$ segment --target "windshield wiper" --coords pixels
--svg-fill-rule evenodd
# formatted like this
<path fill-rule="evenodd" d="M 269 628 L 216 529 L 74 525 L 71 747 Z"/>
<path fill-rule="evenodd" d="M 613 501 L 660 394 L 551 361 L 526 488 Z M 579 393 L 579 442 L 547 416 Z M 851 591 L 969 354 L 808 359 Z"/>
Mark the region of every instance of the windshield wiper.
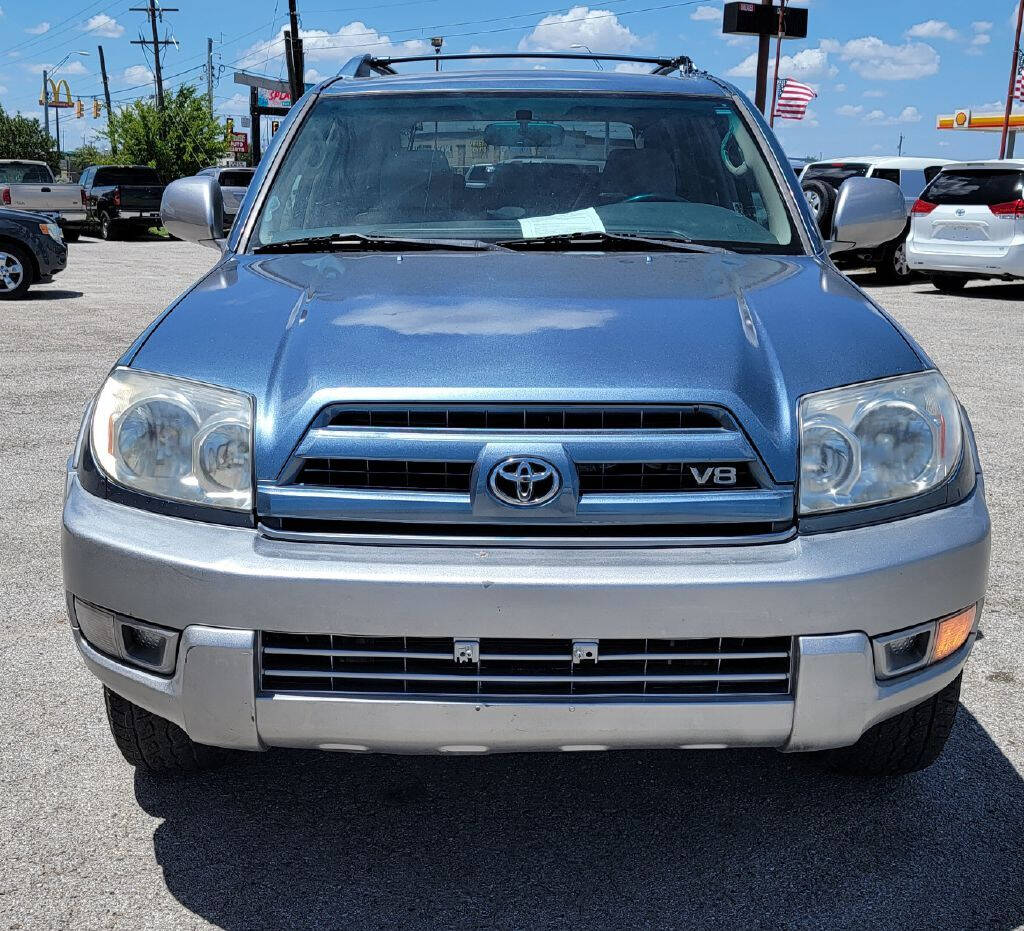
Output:
<path fill-rule="evenodd" d="M 502 249 L 498 245 L 481 240 L 398 238 L 369 234 L 346 233 L 327 236 L 317 236 L 293 239 L 256 246 L 253 251 L 258 254 L 273 253 L 340 252 L 348 251 L 359 252 L 377 251 L 382 252 L 435 251 L 441 250 L 454 251 L 489 251 Z"/>
<path fill-rule="evenodd" d="M 721 254 L 730 251 L 721 247 L 699 244 L 684 236 L 674 236 L 668 239 L 647 237 L 630 233 L 616 233 L 604 231 L 553 234 L 548 236 L 503 240 L 498 244 L 513 249 L 527 249 L 534 246 L 565 245 L 591 245 L 605 251 L 617 250 L 628 251 L 679 251 L 699 253 Z"/>

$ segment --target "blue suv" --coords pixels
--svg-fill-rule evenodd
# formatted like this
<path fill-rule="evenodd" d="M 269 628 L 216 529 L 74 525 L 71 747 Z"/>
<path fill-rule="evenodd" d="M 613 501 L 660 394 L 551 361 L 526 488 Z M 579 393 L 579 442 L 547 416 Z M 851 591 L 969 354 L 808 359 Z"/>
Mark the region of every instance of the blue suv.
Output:
<path fill-rule="evenodd" d="M 833 766 L 873 776 L 911 772 L 935 760 L 954 721 L 963 667 L 977 633 L 990 552 L 982 476 L 967 416 L 933 362 L 887 314 L 834 268 L 829 254 L 888 243 L 906 224 L 902 194 L 890 181 L 852 177 L 838 192 L 829 240 L 823 241 L 785 156 L 760 115 L 737 89 L 680 59 L 639 59 L 652 73 L 570 70 L 401 71 L 412 59 L 361 57 L 308 92 L 294 107 L 261 162 L 225 241 L 221 193 L 213 178 L 184 178 L 166 188 L 161 215 L 172 234 L 221 249 L 221 259 L 147 329 L 119 360 L 89 406 L 68 472 L 63 535 L 64 578 L 74 640 L 102 684 L 114 738 L 129 763 L 155 771 L 188 772 L 222 760 L 229 751 L 289 747 L 409 753 L 740 747 L 816 752 Z M 483 182 L 466 180 L 473 165 L 491 166 Z"/>

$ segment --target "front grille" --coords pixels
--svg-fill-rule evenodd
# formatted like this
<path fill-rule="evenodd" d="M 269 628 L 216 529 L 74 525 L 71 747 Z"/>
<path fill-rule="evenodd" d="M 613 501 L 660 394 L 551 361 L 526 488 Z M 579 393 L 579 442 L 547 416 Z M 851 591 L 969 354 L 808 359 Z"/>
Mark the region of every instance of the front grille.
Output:
<path fill-rule="evenodd" d="M 790 694 L 792 641 L 789 637 L 755 638 L 662 639 L 622 638 L 587 642 L 564 639 L 493 638 L 469 640 L 441 637 L 374 637 L 319 634 L 262 633 L 260 648 L 260 685 L 265 692 L 305 692 L 423 696 L 514 696 L 530 698 L 658 696 L 712 698 L 741 695 L 781 696 Z M 596 653 L 596 658 L 574 662 L 574 653 Z M 456 661 L 456 651 L 472 657 L 466 662 Z"/>
<path fill-rule="evenodd" d="M 295 485 L 355 489 L 408 490 L 469 493 L 473 462 L 313 458 L 305 460 L 294 481 Z"/>
<path fill-rule="evenodd" d="M 728 463 L 706 462 L 687 463 L 683 462 L 646 462 L 612 463 L 577 463 L 580 493 L 656 493 L 702 491 L 741 491 L 759 487 L 747 462 Z M 717 471 L 720 467 L 731 471 L 724 477 L 732 480 L 725 484 L 719 480 Z"/>
<path fill-rule="evenodd" d="M 340 428 L 347 427 L 493 430 L 505 432 L 646 431 L 728 429 L 734 428 L 731 419 L 723 410 L 702 405 L 665 406 L 523 405 L 489 405 L 485 407 L 460 405 L 455 407 L 419 406 L 392 407 L 384 406 L 330 410 L 326 418 L 326 426 Z"/>

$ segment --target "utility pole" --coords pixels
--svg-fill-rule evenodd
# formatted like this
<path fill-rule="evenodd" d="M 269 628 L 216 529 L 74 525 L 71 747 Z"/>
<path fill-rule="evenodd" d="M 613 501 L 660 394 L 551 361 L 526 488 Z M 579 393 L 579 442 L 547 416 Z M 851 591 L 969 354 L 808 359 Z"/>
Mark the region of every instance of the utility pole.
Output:
<path fill-rule="evenodd" d="M 50 137 L 49 116 L 49 102 L 48 79 L 48 73 L 46 69 L 42 70 L 42 95 L 44 114 L 44 123 L 47 136 Z"/>
<path fill-rule="evenodd" d="M 110 134 L 110 124 L 111 102 L 107 72 L 105 65 L 104 51 L 102 45 L 98 45 L 98 50 L 104 94 L 107 115 L 108 131 L 108 138 L 111 148 L 111 153 L 116 155 L 116 144 Z"/>
<path fill-rule="evenodd" d="M 286 60 L 288 65 L 291 103 L 295 105 L 304 92 L 304 58 L 299 28 L 296 0 L 289 0 L 289 21 L 290 29 L 285 33 L 286 51 Z"/>
<path fill-rule="evenodd" d="M 902 149 L 904 138 L 903 132 L 899 134 L 898 148 L 898 156 L 902 156 Z"/>
<path fill-rule="evenodd" d="M 206 70 L 208 107 L 212 117 L 214 110 L 213 83 L 213 39 L 208 36 L 207 43 L 207 63 Z"/>
<path fill-rule="evenodd" d="M 784 30 L 785 16 L 785 6 L 786 0 L 781 0 L 779 8 L 778 29 L 772 92 L 772 100 L 769 124 L 773 129 L 774 125 L 776 103 L 778 92 L 779 69 L 780 65 L 781 48 Z"/>
<path fill-rule="evenodd" d="M 137 44 L 143 46 L 152 45 L 153 49 L 157 108 L 162 111 L 164 104 L 163 83 L 160 56 L 160 50 L 162 46 L 174 44 L 173 40 L 161 40 L 158 35 L 157 18 L 159 14 L 162 21 L 163 12 L 177 12 L 178 8 L 159 8 L 155 0 L 149 0 L 147 8 L 129 8 L 133 12 L 145 12 L 149 17 L 152 30 L 152 40 L 132 40 L 130 44 Z"/>
<path fill-rule="evenodd" d="M 1020 54 L 1020 44 L 1022 28 L 1024 21 L 1024 0 L 1020 0 L 1018 6 L 1017 17 L 1008 88 L 1001 137 L 999 159 L 1006 158 L 1007 143 L 1010 119 L 1015 92 L 1016 78 Z"/>

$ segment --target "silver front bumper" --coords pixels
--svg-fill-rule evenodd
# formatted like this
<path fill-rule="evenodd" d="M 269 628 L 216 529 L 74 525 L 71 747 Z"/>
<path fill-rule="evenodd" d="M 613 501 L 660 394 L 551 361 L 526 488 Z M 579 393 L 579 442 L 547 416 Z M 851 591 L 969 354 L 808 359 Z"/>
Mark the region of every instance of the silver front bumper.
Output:
<path fill-rule="evenodd" d="M 989 552 L 989 522 L 981 488 L 960 506 L 876 527 L 822 534 L 761 546 L 602 550 L 363 546 L 271 541 L 256 531 L 169 518 L 112 503 L 87 494 L 72 475 L 64 515 L 63 553 L 66 590 L 87 602 L 182 631 L 175 675 L 169 679 L 136 670 L 95 651 L 75 634 L 90 669 L 114 691 L 180 725 L 199 742 L 252 749 L 283 746 L 399 752 L 469 752 L 627 747 L 762 746 L 794 751 L 852 744 L 867 727 L 937 692 L 958 674 L 974 641 L 937 666 L 885 683 L 876 681 L 869 638 L 949 614 L 984 598 Z M 372 635 L 507 637 L 679 637 L 795 636 L 795 692 L 785 697 L 700 700 L 482 701 L 264 694 L 256 689 L 256 632 L 262 630 Z"/>

